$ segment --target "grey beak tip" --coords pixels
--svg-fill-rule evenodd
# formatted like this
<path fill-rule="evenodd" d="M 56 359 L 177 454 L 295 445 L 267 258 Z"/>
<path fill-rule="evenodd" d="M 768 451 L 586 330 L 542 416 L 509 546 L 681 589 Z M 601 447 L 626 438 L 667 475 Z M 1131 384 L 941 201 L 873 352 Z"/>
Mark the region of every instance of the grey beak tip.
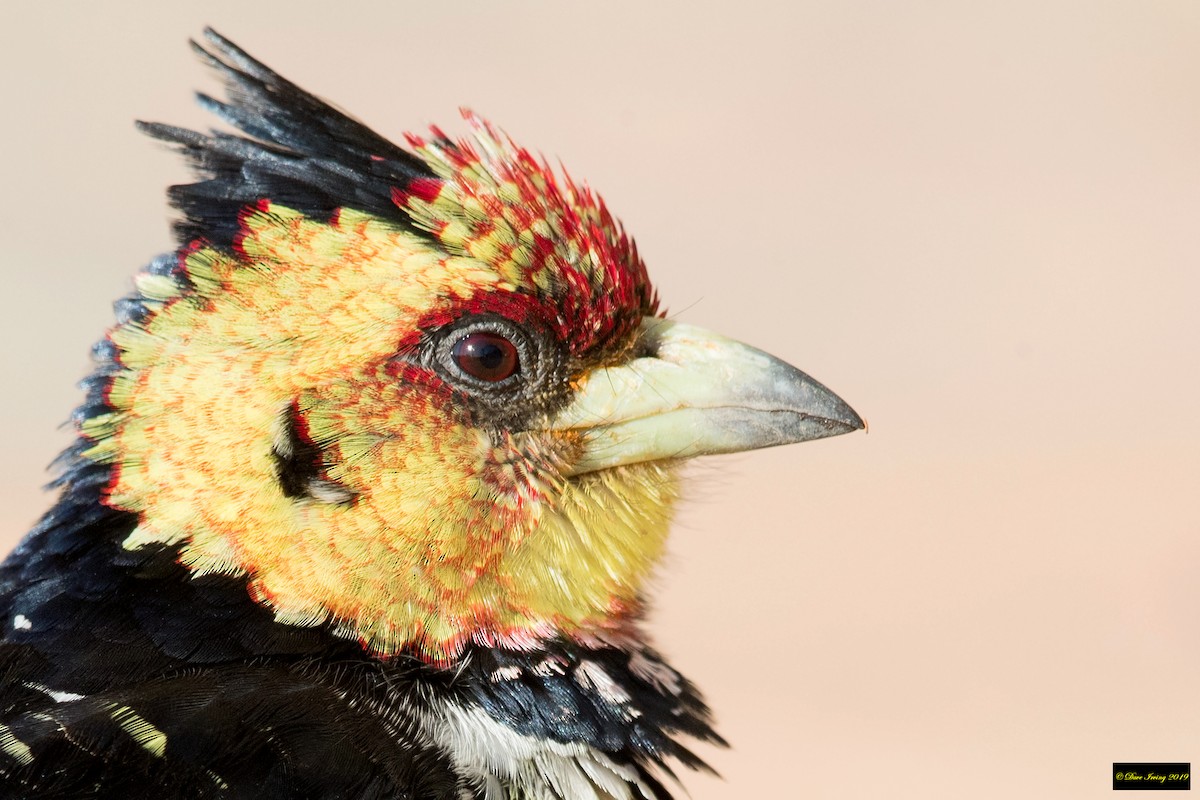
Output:
<path fill-rule="evenodd" d="M 855 412 L 851 411 L 847 414 L 839 415 L 835 418 L 825 417 L 810 417 L 810 419 L 818 423 L 823 432 L 814 438 L 825 438 L 842 435 L 866 429 L 866 424 Z"/>
<path fill-rule="evenodd" d="M 814 389 L 819 398 L 811 407 L 810 415 L 820 419 L 830 430 L 829 436 L 867 429 L 866 423 L 860 415 L 836 394 L 812 378 L 797 371 L 801 378 Z"/>
<path fill-rule="evenodd" d="M 850 427 L 850 432 L 854 430 L 867 430 L 868 426 L 865 420 L 856 412 L 847 406 L 848 415 L 841 421 Z"/>

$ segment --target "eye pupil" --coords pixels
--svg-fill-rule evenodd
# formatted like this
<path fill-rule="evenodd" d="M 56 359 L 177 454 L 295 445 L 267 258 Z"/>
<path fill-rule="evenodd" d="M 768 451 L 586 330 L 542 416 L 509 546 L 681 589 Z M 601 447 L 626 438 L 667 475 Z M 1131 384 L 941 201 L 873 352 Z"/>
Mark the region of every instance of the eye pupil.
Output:
<path fill-rule="evenodd" d="M 490 382 L 498 382 L 506 379 L 516 373 L 519 367 L 519 356 L 516 347 L 507 339 L 497 334 L 488 332 L 473 332 L 454 343 L 451 353 L 455 363 L 463 372 L 478 379 Z"/>

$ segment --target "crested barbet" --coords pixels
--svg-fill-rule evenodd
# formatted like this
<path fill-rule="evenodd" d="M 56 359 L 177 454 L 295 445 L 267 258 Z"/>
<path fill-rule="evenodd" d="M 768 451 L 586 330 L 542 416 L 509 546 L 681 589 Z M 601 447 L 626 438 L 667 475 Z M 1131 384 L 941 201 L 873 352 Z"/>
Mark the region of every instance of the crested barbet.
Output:
<path fill-rule="evenodd" d="M 58 501 L 0 567 L 0 798 L 376 798 L 426 800 L 617 800 L 671 797 L 675 765 L 704 768 L 686 741 L 721 743 L 698 691 L 649 646 L 641 621 L 647 582 L 661 553 L 686 459 L 833 436 L 864 427 L 858 415 L 817 381 L 758 350 L 664 316 L 635 247 L 598 197 L 468 112 L 469 138 L 455 141 L 437 129 L 397 146 L 284 79 L 213 31 L 196 50 L 227 82 L 227 100 L 200 95 L 200 103 L 240 132 L 199 133 L 158 123 L 139 127 L 185 154 L 198 178 L 170 190 L 179 245 L 136 276 L 134 293 L 116 304 L 117 323 L 94 349 L 96 367 L 74 419 L 79 436 L 57 463 Z"/>

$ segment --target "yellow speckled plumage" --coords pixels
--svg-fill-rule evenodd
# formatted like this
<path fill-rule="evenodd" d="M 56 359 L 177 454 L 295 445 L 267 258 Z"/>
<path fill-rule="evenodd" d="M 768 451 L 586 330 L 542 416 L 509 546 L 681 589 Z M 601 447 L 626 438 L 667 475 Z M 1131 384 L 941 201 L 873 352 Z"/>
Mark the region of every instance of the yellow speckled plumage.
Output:
<path fill-rule="evenodd" d="M 441 253 L 410 232 L 346 208 L 328 225 L 270 202 L 243 218 L 238 258 L 203 246 L 183 255 L 189 289 L 170 276 L 145 276 L 137 289 L 158 307 L 148 319 L 112 331 L 124 367 L 109 391 L 115 413 L 89 422 L 84 432 L 96 442 L 88 455 L 118 465 L 108 502 L 142 516 L 126 547 L 181 543 L 181 560 L 195 572 L 248 575 L 252 591 L 286 621 L 330 621 L 384 655 L 415 645 L 434 661 L 448 659 L 470 634 L 502 640 L 541 631 L 602 628 L 637 604 L 639 588 L 661 550 L 676 490 L 670 466 L 638 464 L 568 482 L 558 469 L 578 446 L 570 431 L 530 431 L 496 442 L 427 385 L 397 380 L 393 361 L 425 317 L 450 311 L 474 295 L 544 291 L 552 266 L 567 258 L 601 291 L 606 278 L 601 266 L 566 250 L 540 260 L 513 247 L 500 254 L 495 225 L 477 237 L 456 239 Z M 293 503 L 277 483 L 271 449 L 282 409 L 297 401 L 313 439 L 328 455 L 331 478 L 357 495 L 354 504 Z M 462 201 L 464 190 L 498 208 L 503 194 L 521 203 L 516 183 L 497 191 L 489 172 L 484 186 L 459 176 L 454 201 L 441 197 L 421 212 L 428 223 L 450 216 L 482 225 L 479 207 Z M 560 196 L 534 225 L 527 207 L 518 211 L 525 223 L 553 235 L 576 208 Z M 494 138 L 482 133 L 508 175 L 531 175 Z M 450 241 L 445 225 L 438 224 L 440 241 Z"/>
<path fill-rule="evenodd" d="M 662 315 L 638 251 L 597 196 L 468 113 L 474 139 L 455 142 L 436 129 L 400 148 L 295 86 L 212 31 L 197 53 L 228 80 L 228 100 L 199 99 L 237 130 L 206 133 L 142 123 L 145 132 L 180 149 L 196 169 L 195 181 L 169 189 L 179 243 L 137 275 L 135 294 L 116 302 L 117 324 L 92 350 L 97 363 L 74 417 L 81 436 L 59 459 L 57 503 L 0 567 L 0 680 L 0 796 L 30 798 L 421 798 L 425 800 L 670 800 L 671 763 L 704 767 L 682 739 L 721 743 L 700 693 L 649 646 L 640 622 L 646 581 L 662 553 L 685 459 L 832 436 L 864 427 L 852 409 L 810 377 L 761 351 Z"/>

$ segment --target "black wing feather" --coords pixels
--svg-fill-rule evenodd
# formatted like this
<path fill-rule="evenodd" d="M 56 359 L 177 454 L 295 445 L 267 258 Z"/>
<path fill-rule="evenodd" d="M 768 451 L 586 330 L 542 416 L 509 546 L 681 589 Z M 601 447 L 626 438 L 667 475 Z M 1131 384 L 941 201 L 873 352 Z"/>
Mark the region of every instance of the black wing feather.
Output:
<path fill-rule="evenodd" d="M 419 740 L 414 729 L 396 725 L 377 715 L 362 713 L 350 699 L 360 687 L 327 685 L 301 664 L 266 664 L 193 670 L 146 682 L 130 689 L 56 702 L 46 695 L 32 703 L 26 688 L 24 712 L 8 718 L 0 742 L 0 789 L 5 797 L 40 798 L 250 798 L 268 800 L 288 798 L 334 798 L 450 800 L 461 796 L 446 757 Z"/>
<path fill-rule="evenodd" d="M 546 642 L 538 653 L 473 647 L 457 670 L 438 670 L 407 656 L 379 660 L 326 625 L 310 627 L 284 625 L 249 596 L 244 577 L 189 574 L 173 548 L 124 549 L 122 543 L 137 524 L 136 516 L 103 504 L 113 468 L 83 455 L 93 444 L 83 435 L 56 461 L 59 501 L 0 566 L 0 797 L 49 798 L 117 797 L 162 800 L 173 797 L 290 798 L 457 798 L 465 788 L 448 761 L 419 731 L 415 709 L 437 697 L 483 709 L 497 721 L 533 739 L 585 743 L 634 768 L 661 799 L 671 797 L 654 773 L 670 775 L 670 758 L 700 769 L 705 765 L 676 740 L 682 735 L 721 745 L 699 693 L 647 648 L 635 654 L 616 647 L 585 648 L 567 641 Z M 176 224 L 184 246 L 199 238 L 216 247 L 233 247 L 243 210 L 266 198 L 321 219 L 349 206 L 407 226 L 410 221 L 392 199 L 394 189 L 433 175 L 419 159 L 287 81 L 210 29 L 201 56 L 226 77 L 228 102 L 201 95 L 201 101 L 245 135 L 141 124 L 149 135 L 180 147 L 196 168 L 200 181 L 171 188 L 171 201 L 185 216 Z M 97 370 L 82 383 L 87 396 L 74 416 L 80 422 L 111 411 L 106 391 L 121 365 L 114 344 L 103 340 L 93 349 Z M 138 321 L 149 312 L 143 299 L 132 295 L 115 304 L 119 322 Z M 587 672 L 601 669 L 628 699 L 614 699 L 588 686 Z M 163 735 L 161 753 L 131 734 L 132 714 Z M 151 262 L 148 272 L 182 278 L 178 257 L 170 253 Z M 548 673 L 537 668 L 548 657 L 562 668 Z"/>

